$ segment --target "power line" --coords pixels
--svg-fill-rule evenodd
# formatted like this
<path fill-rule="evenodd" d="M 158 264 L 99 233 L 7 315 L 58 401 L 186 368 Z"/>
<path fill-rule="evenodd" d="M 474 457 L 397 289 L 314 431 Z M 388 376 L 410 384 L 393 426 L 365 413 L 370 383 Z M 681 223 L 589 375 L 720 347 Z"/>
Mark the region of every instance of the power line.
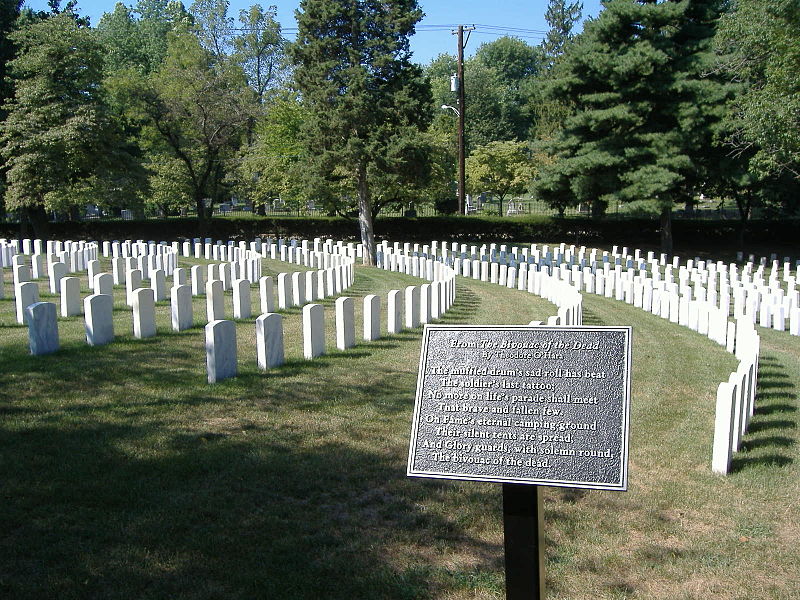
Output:
<path fill-rule="evenodd" d="M 536 36 L 526 35 L 512 34 L 512 37 L 519 38 L 539 40 L 543 40 L 546 36 L 542 35 Z M 484 32 L 476 30 L 474 33 L 478 35 L 491 36 L 498 37 L 502 37 L 509 34 L 503 34 L 499 32 Z"/>
<path fill-rule="evenodd" d="M 541 30 L 522 28 L 503 26 L 498 26 L 482 24 L 475 24 L 474 27 L 479 28 L 506 31 L 514 31 L 522 33 L 535 34 L 546 34 L 548 31 Z"/>
<path fill-rule="evenodd" d="M 522 28 L 496 25 L 474 24 L 475 30 L 485 29 L 494 32 L 503 32 L 512 33 L 520 37 L 545 36 L 547 31 L 541 30 Z M 426 32 L 449 31 L 458 27 L 458 24 L 432 24 L 428 25 L 419 25 L 414 28 L 418 32 Z M 267 31 L 267 28 L 253 27 L 226 27 L 225 30 L 235 32 L 258 32 Z M 296 33 L 300 30 L 296 27 L 280 27 L 280 33 Z M 489 34 L 489 32 L 481 32 L 485 34 Z M 527 36 L 520 34 L 528 34 Z"/>

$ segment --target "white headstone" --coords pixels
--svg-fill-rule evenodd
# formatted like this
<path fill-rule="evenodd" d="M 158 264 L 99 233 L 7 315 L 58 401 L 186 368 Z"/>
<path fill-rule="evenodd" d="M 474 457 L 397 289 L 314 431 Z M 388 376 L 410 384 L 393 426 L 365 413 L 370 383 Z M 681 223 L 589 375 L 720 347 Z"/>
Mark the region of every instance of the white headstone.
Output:
<path fill-rule="evenodd" d="M 129 306 L 133 306 L 133 294 L 135 290 L 141 288 L 142 284 L 142 276 L 141 271 L 137 269 L 126 271 L 126 301 Z"/>
<path fill-rule="evenodd" d="M 154 291 L 150 288 L 138 288 L 132 293 L 133 299 L 132 309 L 133 319 L 133 336 L 139 339 L 143 339 L 156 335 Z"/>
<path fill-rule="evenodd" d="M 318 304 L 307 304 L 302 308 L 303 331 L 304 353 L 305 359 L 312 359 L 325 353 L 324 318 L 324 310 L 322 305 Z"/>
<path fill-rule="evenodd" d="M 55 295 L 61 292 L 61 279 L 65 277 L 67 272 L 67 269 L 65 264 L 61 262 L 54 262 L 48 267 L 50 293 Z"/>
<path fill-rule="evenodd" d="M 56 352 L 59 348 L 59 340 L 56 310 L 56 304 L 48 302 L 35 302 L 25 307 L 25 317 L 28 326 L 30 351 L 32 355 L 42 355 Z"/>
<path fill-rule="evenodd" d="M 316 299 L 324 299 L 326 296 L 326 292 L 325 288 L 326 284 L 326 270 L 316 270 L 317 286 L 317 290 Z"/>
<path fill-rule="evenodd" d="M 256 335 L 257 359 L 259 368 L 263 370 L 280 366 L 285 362 L 283 335 L 282 315 L 275 313 L 267 313 L 259 316 L 256 320 Z"/>
<path fill-rule="evenodd" d="M 307 271 L 305 274 L 305 301 L 303 304 L 314 301 L 318 299 L 317 283 L 318 281 L 317 276 L 315 271 Z"/>
<path fill-rule="evenodd" d="M 206 294 L 207 316 L 208 323 L 224 319 L 224 294 L 223 285 L 221 280 L 212 280 L 206 283 Z"/>
<path fill-rule="evenodd" d="M 94 291 L 94 282 L 95 276 L 101 272 L 100 260 L 91 260 L 87 262 L 88 279 L 89 289 Z"/>
<path fill-rule="evenodd" d="M 61 282 L 61 317 L 69 317 L 81 314 L 80 281 L 79 277 L 64 277 Z"/>
<path fill-rule="evenodd" d="M 156 302 L 165 301 L 167 297 L 166 273 L 161 269 L 153 269 L 151 271 L 150 286 L 154 293 L 154 298 Z"/>
<path fill-rule="evenodd" d="M 389 334 L 395 334 L 400 332 L 402 328 L 402 307 L 402 294 L 401 290 L 392 290 L 388 292 L 387 301 L 387 330 Z"/>
<path fill-rule="evenodd" d="M 718 385 L 715 419 L 715 425 L 712 456 L 712 472 L 720 474 L 727 474 L 730 468 L 732 453 L 732 447 L 734 432 L 734 391 L 730 383 L 723 382 Z"/>
<path fill-rule="evenodd" d="M 292 272 L 292 305 L 297 306 L 302 306 L 305 302 L 306 299 L 305 294 L 305 276 L 304 272 Z"/>
<path fill-rule="evenodd" d="M 432 283 L 430 290 L 431 301 L 430 304 L 430 318 L 431 320 L 440 318 L 442 313 L 443 300 L 442 294 L 446 293 L 443 286 L 444 282 L 440 280 Z"/>
<path fill-rule="evenodd" d="M 181 331 L 192 328 L 193 322 L 192 288 L 188 285 L 176 285 L 171 288 L 170 296 L 171 302 L 171 317 L 172 329 L 175 331 Z"/>
<path fill-rule="evenodd" d="M 31 258 L 31 275 L 34 280 L 42 278 L 45 276 L 45 268 L 44 257 L 40 254 L 34 254 Z"/>
<path fill-rule="evenodd" d="M 104 345 L 112 342 L 114 338 L 113 315 L 113 296 L 106 294 L 96 293 L 85 298 L 83 302 L 84 306 L 86 340 L 89 345 L 93 346 Z M 110 278 L 111 274 L 104 274 Z"/>
<path fill-rule="evenodd" d="M 431 285 L 426 283 L 421 285 L 419 291 L 419 322 L 422 324 L 426 324 L 430 322 L 431 318 L 431 302 L 432 298 L 431 289 Z"/>
<path fill-rule="evenodd" d="M 205 325 L 206 349 L 206 356 L 208 383 L 215 383 L 237 375 L 237 354 L 236 329 L 234 321 L 220 320 L 214 320 Z M 217 280 L 219 284 L 221 289 L 222 282 Z"/>
<path fill-rule="evenodd" d="M 222 263 L 219 270 L 221 279 L 223 284 L 223 290 L 231 289 L 232 281 L 232 267 L 231 263 Z"/>
<path fill-rule="evenodd" d="M 414 328 L 419 326 L 420 312 L 420 289 L 416 286 L 406 286 L 404 296 L 405 318 L 404 322 L 406 328 Z"/>
<path fill-rule="evenodd" d="M 95 294 L 108 295 L 113 295 L 113 276 L 109 273 L 98 273 L 94 278 L 94 282 L 93 289 Z"/>
<path fill-rule="evenodd" d="M 173 286 L 186 285 L 188 284 L 187 269 L 183 268 L 175 268 L 173 272 Z"/>
<path fill-rule="evenodd" d="M 190 268 L 191 277 L 192 295 L 195 296 L 203 295 L 205 291 L 205 284 L 203 267 L 200 265 L 195 265 Z"/>
<path fill-rule="evenodd" d="M 28 282 L 31 280 L 31 275 L 30 270 L 28 266 L 24 264 L 17 264 L 13 266 L 14 285 L 17 285 L 21 283 Z"/>
<path fill-rule="evenodd" d="M 24 310 L 30 305 L 39 302 L 39 292 L 38 285 L 34 282 L 23 282 L 15 285 L 15 302 L 17 322 L 20 324 L 26 324 L 27 320 L 27 314 Z"/>
<path fill-rule="evenodd" d="M 250 282 L 246 279 L 235 279 L 232 284 L 233 294 L 233 304 L 234 318 L 239 319 L 249 319 L 252 315 Z"/>
<path fill-rule="evenodd" d="M 291 306 L 292 292 L 290 274 L 288 273 L 279 273 L 277 278 L 278 288 L 278 305 L 279 309 L 286 309 Z"/>
<path fill-rule="evenodd" d="M 348 297 L 338 297 L 335 302 L 336 333 L 337 347 L 340 350 L 345 350 L 355 346 L 355 332 L 354 303 L 353 299 Z"/>
<path fill-rule="evenodd" d="M 113 281 L 114 285 L 121 285 L 125 283 L 126 263 L 126 259 L 121 257 L 114 257 L 111 261 Z"/>
<path fill-rule="evenodd" d="M 381 331 L 380 326 L 380 297 L 371 293 L 363 298 L 363 339 L 367 341 L 373 341 L 379 339 Z"/>

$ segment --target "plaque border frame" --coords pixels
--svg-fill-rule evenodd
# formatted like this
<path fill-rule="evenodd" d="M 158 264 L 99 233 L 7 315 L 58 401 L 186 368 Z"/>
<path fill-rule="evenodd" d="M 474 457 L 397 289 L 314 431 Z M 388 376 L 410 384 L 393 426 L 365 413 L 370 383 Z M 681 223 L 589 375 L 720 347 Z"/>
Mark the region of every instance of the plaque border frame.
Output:
<path fill-rule="evenodd" d="M 501 325 L 456 325 L 424 324 L 410 440 L 406 474 L 410 477 L 501 483 L 508 483 L 616 491 L 628 491 L 628 472 L 632 358 L 632 326 L 603 326 Z M 517 331 L 521 330 L 576 331 L 609 331 L 624 332 L 625 338 L 624 391 L 622 401 L 622 414 L 623 418 L 620 460 L 620 482 L 616 484 L 586 481 L 493 476 L 413 470 L 413 466 L 418 438 L 419 419 L 421 411 L 421 397 L 425 372 L 425 367 L 430 339 L 429 332 L 437 330 L 462 331 Z"/>

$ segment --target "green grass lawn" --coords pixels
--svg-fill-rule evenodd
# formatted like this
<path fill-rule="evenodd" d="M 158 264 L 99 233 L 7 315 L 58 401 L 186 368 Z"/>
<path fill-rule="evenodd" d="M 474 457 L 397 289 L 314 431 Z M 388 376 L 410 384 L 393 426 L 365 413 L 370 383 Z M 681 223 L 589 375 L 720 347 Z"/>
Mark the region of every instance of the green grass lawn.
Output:
<path fill-rule="evenodd" d="M 212 386 L 205 383 L 204 299 L 195 300 L 195 328 L 178 334 L 170 331 L 168 302 L 157 304 L 158 337 L 136 341 L 122 287 L 115 290 L 116 342 L 103 348 L 85 346 L 82 317 L 59 319 L 61 350 L 50 356 L 30 357 L 26 329 L 16 324 L 7 281 L 0 316 L 0 598 L 188 598 L 196 599 L 311 598 L 502 598 L 504 593 L 501 485 L 406 478 L 405 472 L 422 330 L 410 330 L 343 352 L 334 351 L 333 299 L 325 300 L 328 354 L 311 362 L 302 359 L 300 309 L 284 310 L 287 365 L 264 374 L 256 368 L 254 320 L 237 322 L 240 376 Z M 545 489 L 548 597 L 564 599 L 625 598 L 795 598 L 800 596 L 800 492 L 797 401 L 800 382 L 800 341 L 784 333 L 763 330 L 758 409 L 728 478 L 712 475 L 710 465 L 716 385 L 736 366 L 733 357 L 705 337 L 620 302 L 584 294 L 584 323 L 634 326 L 629 492 Z M 554 306 L 529 294 L 460 278 L 456 303 L 441 323 L 522 324 L 554 314 Z M 421 280 L 373 269 L 358 268 L 352 295 L 384 294 Z M 265 260 L 265 275 L 298 268 Z M 359 300 L 356 321 L 359 339 L 361 321 Z"/>

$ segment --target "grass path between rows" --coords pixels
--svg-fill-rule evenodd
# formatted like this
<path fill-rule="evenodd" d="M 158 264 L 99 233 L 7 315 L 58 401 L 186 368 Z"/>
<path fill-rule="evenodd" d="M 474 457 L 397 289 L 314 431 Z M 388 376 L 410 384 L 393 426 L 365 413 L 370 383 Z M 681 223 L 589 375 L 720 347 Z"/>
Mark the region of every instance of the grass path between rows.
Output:
<path fill-rule="evenodd" d="M 0 302 L 0 597 L 15 598 L 327 599 L 502 598 L 504 586 L 500 485 L 414 479 L 404 476 L 422 330 L 407 331 L 312 361 L 302 360 L 300 309 L 284 311 L 288 364 L 265 374 L 256 369 L 253 320 L 237 323 L 240 376 L 212 386 L 205 383 L 203 299 L 195 300 L 195 328 L 176 334 L 169 330 L 169 304 L 158 305 L 159 336 L 146 340 L 132 339 L 130 314 L 117 288 L 115 311 L 117 342 L 95 349 L 84 344 L 82 318 L 60 319 L 61 351 L 48 357 L 29 357 L 26 329 L 15 324 L 11 299 Z M 793 598 L 800 594 L 797 411 L 800 359 L 797 338 L 763 330 L 759 407 L 730 477 L 711 475 L 710 458 L 716 385 L 735 367 L 735 360 L 707 338 L 617 301 L 585 295 L 585 324 L 630 324 L 634 330 L 633 388 L 629 493 L 548 488 L 545 495 L 548 586 L 551 598 Z M 516 324 L 545 319 L 555 307 L 526 293 L 460 278 L 457 301 L 442 323 Z M 381 294 L 421 281 L 393 273 L 358 267 L 355 285 L 346 295 Z M 333 299 L 325 300 L 328 348 L 333 348 Z M 264 261 L 267 274 L 289 269 L 286 264 Z"/>

